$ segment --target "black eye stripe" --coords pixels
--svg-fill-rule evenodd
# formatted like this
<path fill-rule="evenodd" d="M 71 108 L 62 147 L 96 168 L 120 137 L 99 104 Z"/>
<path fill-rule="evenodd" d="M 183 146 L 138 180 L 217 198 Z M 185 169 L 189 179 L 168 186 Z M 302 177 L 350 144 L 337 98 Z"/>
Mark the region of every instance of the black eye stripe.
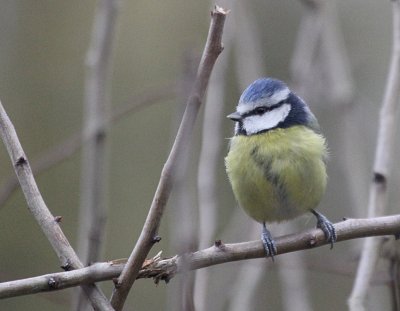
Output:
<path fill-rule="evenodd" d="M 283 105 L 286 101 L 284 99 L 276 104 L 269 107 L 263 106 L 256 107 L 256 108 L 242 115 L 243 118 L 250 116 L 257 115 L 261 115 L 272 110 L 277 108 Z"/>

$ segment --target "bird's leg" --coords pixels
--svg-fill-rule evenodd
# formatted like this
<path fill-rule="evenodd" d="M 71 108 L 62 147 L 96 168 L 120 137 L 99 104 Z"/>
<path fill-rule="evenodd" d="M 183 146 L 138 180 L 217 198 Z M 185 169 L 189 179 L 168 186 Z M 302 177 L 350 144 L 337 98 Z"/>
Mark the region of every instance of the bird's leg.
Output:
<path fill-rule="evenodd" d="M 265 251 L 267 257 L 271 257 L 272 261 L 274 261 L 274 257 L 277 253 L 275 242 L 272 237 L 270 232 L 269 231 L 266 227 L 265 222 L 263 224 L 263 229 L 262 231 L 261 238 Z"/>
<path fill-rule="evenodd" d="M 319 228 L 323 231 L 325 235 L 326 241 L 330 242 L 331 246 L 331 250 L 333 248 L 333 244 L 336 242 L 337 238 L 336 231 L 332 223 L 325 216 L 318 212 L 312 209 L 311 212 L 316 216 L 317 220 L 317 228 Z"/>

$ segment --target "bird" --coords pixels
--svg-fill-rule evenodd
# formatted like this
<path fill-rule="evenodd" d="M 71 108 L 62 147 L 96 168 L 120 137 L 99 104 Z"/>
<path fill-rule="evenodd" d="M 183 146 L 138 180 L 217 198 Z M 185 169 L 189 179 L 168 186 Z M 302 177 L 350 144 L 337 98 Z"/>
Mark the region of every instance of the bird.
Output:
<path fill-rule="evenodd" d="M 268 77 L 256 80 L 245 89 L 240 98 L 235 111 L 226 117 L 235 122 L 234 134 L 229 143 L 229 150 L 225 160 L 226 171 L 236 200 L 248 215 L 256 221 L 262 224 L 261 240 L 267 257 L 273 258 L 277 253 L 276 243 L 267 227 L 266 223 L 287 221 L 309 212 L 317 218 L 317 227 L 323 230 L 327 242 L 333 245 L 337 238 L 335 228 L 328 218 L 316 210 L 326 189 L 327 181 L 326 164 L 328 153 L 326 140 L 321 131 L 317 120 L 306 103 L 298 96 L 282 81 Z"/>

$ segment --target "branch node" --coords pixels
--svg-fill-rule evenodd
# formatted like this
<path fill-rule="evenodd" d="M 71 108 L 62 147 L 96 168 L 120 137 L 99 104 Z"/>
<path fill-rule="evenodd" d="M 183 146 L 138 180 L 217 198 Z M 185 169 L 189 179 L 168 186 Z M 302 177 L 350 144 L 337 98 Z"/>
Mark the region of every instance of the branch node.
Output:
<path fill-rule="evenodd" d="M 55 222 L 60 223 L 62 220 L 62 216 L 55 216 L 54 218 Z"/>
<path fill-rule="evenodd" d="M 58 282 L 54 277 L 50 277 L 48 281 L 48 285 L 50 289 L 57 289 L 58 287 Z"/>
<path fill-rule="evenodd" d="M 15 163 L 16 168 L 17 167 L 21 167 L 25 164 L 27 163 L 27 159 L 23 156 L 20 156 Z"/>
<path fill-rule="evenodd" d="M 386 176 L 384 174 L 377 172 L 375 172 L 373 178 L 373 182 L 378 184 L 382 184 L 382 186 L 385 186 L 387 181 Z"/>
<path fill-rule="evenodd" d="M 309 239 L 308 244 L 310 248 L 312 248 L 316 246 L 317 244 L 317 237 L 315 236 L 313 236 Z"/>
<path fill-rule="evenodd" d="M 161 236 L 156 235 L 156 237 L 155 235 L 152 239 L 152 243 L 154 244 L 160 242 L 162 240 Z"/>
<path fill-rule="evenodd" d="M 114 284 L 115 288 L 117 288 L 117 289 L 121 287 L 122 283 L 121 284 L 118 280 L 118 278 L 113 278 L 112 281 Z"/>
<path fill-rule="evenodd" d="M 61 267 L 64 271 L 68 271 L 72 269 L 70 268 L 72 268 L 70 263 L 69 260 L 66 260 L 61 266 Z"/>
<path fill-rule="evenodd" d="M 171 279 L 175 276 L 176 270 L 170 270 L 167 268 L 164 270 L 160 270 L 154 277 L 153 275 L 153 280 L 156 285 L 158 285 L 160 281 L 164 281 L 167 285 Z"/>
<path fill-rule="evenodd" d="M 215 240 L 214 245 L 216 247 L 220 249 L 220 250 L 224 250 L 225 248 L 225 247 L 224 243 L 220 240 Z"/>
<path fill-rule="evenodd" d="M 230 9 L 225 9 L 217 5 L 216 4 L 213 11 L 211 11 L 211 16 L 213 16 L 215 14 L 219 14 L 226 15 L 230 13 Z"/>

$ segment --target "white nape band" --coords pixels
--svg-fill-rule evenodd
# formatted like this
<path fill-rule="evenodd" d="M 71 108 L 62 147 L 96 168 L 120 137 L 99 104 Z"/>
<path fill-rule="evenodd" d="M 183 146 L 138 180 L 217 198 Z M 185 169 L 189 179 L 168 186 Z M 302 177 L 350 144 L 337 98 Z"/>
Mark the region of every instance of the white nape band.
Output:
<path fill-rule="evenodd" d="M 274 93 L 273 95 L 269 97 L 272 104 L 273 105 L 278 103 L 288 98 L 288 96 L 290 92 L 289 88 L 285 88 L 279 91 Z"/>
<path fill-rule="evenodd" d="M 291 104 L 284 104 L 272 110 L 261 115 L 253 115 L 243 118 L 243 127 L 247 134 L 250 135 L 276 127 L 280 122 L 284 121 L 289 114 L 291 108 Z"/>
<path fill-rule="evenodd" d="M 237 108 L 237 112 L 238 112 L 243 115 L 251 111 L 260 106 L 268 106 L 266 107 L 272 106 L 286 99 L 287 99 L 288 96 L 290 92 L 289 88 L 285 88 L 276 92 L 269 97 L 266 97 L 253 102 L 247 102 L 245 103 L 241 101 L 239 101 Z"/>

